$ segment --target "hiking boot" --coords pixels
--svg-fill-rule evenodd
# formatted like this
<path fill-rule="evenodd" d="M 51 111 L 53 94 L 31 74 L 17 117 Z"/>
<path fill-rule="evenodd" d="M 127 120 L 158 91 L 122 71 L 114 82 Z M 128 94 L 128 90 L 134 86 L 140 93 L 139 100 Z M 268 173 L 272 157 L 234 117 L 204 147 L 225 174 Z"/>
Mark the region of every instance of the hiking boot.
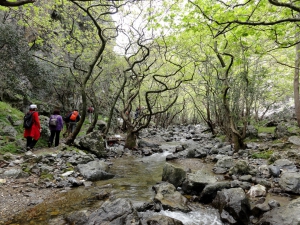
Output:
<path fill-rule="evenodd" d="M 48 143 L 48 147 L 50 148 L 52 144 L 49 142 Z"/>
<path fill-rule="evenodd" d="M 32 150 L 31 149 L 29 146 L 25 149 L 28 151 Z"/>

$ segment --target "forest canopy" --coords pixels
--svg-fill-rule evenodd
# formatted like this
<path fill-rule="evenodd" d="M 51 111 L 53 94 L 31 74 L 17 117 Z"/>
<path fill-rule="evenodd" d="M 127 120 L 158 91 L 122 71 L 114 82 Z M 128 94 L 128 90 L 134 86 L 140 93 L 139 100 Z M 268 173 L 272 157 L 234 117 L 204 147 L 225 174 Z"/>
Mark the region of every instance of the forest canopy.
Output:
<path fill-rule="evenodd" d="M 118 117 L 125 121 L 122 128 L 130 136 L 151 125 L 166 127 L 175 123 L 195 123 L 204 122 L 209 126 L 212 133 L 225 133 L 228 139 L 233 140 L 238 148 L 242 147 L 247 125 L 256 121 L 262 120 L 270 109 L 288 99 L 294 98 L 297 118 L 300 125 L 299 82 L 299 30 L 298 24 L 300 8 L 292 3 L 268 0 L 256 1 L 217 0 L 171 1 L 157 0 L 141 1 L 137 0 L 117 1 L 58 0 L 54 1 L 0 1 L 1 32 L 0 49 L 1 65 L 3 69 L 0 74 L 3 81 L 0 88 L 1 100 L 11 91 L 19 94 L 23 103 L 33 99 L 49 104 L 54 102 L 65 111 L 75 108 L 81 109 L 84 119 L 86 107 L 90 104 L 95 105 L 95 114 L 108 118 L 108 127 L 116 126 Z M 83 123 L 79 123 L 74 134 L 70 139 L 70 144 L 79 132 Z M 133 120 L 135 110 L 139 108 L 142 112 L 137 120 Z M 8 89 L 13 81 L 17 84 L 13 90 Z M 132 146 L 133 141 L 128 141 L 128 146 Z M 33 87 L 39 94 L 31 92 Z M 95 115 L 94 126 L 98 119 Z"/>

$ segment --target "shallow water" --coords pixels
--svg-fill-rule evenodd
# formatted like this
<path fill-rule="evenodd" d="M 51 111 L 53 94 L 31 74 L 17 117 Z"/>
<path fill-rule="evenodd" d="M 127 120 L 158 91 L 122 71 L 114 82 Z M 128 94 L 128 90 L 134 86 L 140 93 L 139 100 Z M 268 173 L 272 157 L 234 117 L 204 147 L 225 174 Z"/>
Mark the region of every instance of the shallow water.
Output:
<path fill-rule="evenodd" d="M 63 193 L 56 199 L 51 199 L 50 201 L 46 201 L 17 216 L 14 221 L 14 224 L 31 225 L 52 224 L 59 225 L 63 225 L 67 224 L 62 217 L 70 212 L 85 209 L 90 209 L 101 206 L 102 201 L 97 199 L 98 192 L 99 193 L 106 190 L 112 195 L 117 198 L 128 198 L 135 204 L 151 201 L 154 196 L 154 192 L 151 187 L 161 180 L 163 168 L 165 161 L 165 156 L 170 153 L 166 152 L 159 154 L 155 154 L 149 157 L 137 158 L 126 156 L 112 160 L 112 165 L 109 172 L 117 175 L 114 178 L 109 180 L 94 182 L 92 187 L 80 187 L 72 189 L 70 191 Z M 212 208 L 199 205 L 195 211 L 188 213 L 164 211 L 159 213 L 181 220 L 185 225 L 213 224 L 217 225 L 221 224 L 217 211 Z"/>

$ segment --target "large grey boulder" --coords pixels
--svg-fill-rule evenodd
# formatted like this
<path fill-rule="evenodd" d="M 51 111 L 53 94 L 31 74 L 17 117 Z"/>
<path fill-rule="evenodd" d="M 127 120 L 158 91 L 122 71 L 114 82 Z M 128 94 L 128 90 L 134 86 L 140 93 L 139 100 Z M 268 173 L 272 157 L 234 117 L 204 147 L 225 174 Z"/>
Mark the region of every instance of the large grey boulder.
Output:
<path fill-rule="evenodd" d="M 300 173 L 292 172 L 287 172 L 283 173 L 279 181 L 279 184 L 281 188 L 283 191 L 295 194 L 300 194 Z"/>
<path fill-rule="evenodd" d="M 101 207 L 94 212 L 89 216 L 88 221 L 84 224 L 89 225 L 101 224 L 120 225 L 138 225 L 140 224 L 140 220 L 138 216 L 137 212 L 133 207 L 131 201 L 127 199 L 122 199 L 118 198 L 118 199 L 111 201 L 105 201 L 101 206 Z"/>
<path fill-rule="evenodd" d="M 183 168 L 177 167 L 169 163 L 166 163 L 164 166 L 162 176 L 162 181 L 166 181 L 172 184 L 176 187 L 181 186 L 182 182 L 185 180 L 186 176 L 186 172 Z"/>
<path fill-rule="evenodd" d="M 288 205 L 280 207 L 275 208 L 268 212 L 264 213 L 262 217 L 257 224 L 260 225 L 299 225 L 300 223 L 300 198 L 297 198 L 289 203 Z"/>
<path fill-rule="evenodd" d="M 93 181 L 104 180 L 109 179 L 114 177 L 114 175 L 105 171 L 109 170 L 108 169 L 108 164 L 102 161 L 92 161 L 86 164 L 78 164 L 76 168 L 81 175 L 87 180 L 89 181 Z"/>
<path fill-rule="evenodd" d="M 232 157 L 228 156 L 223 156 L 225 157 L 220 158 L 214 166 L 213 171 L 218 174 L 227 173 L 231 167 L 233 167 L 235 165 L 235 161 Z"/>
<path fill-rule="evenodd" d="M 200 196 L 200 202 L 202 202 L 206 204 L 211 203 L 216 196 L 218 191 L 220 191 L 224 189 L 228 189 L 231 188 L 231 183 L 228 181 L 220 181 L 222 182 L 218 182 L 211 184 L 206 185 L 202 192 Z"/>
<path fill-rule="evenodd" d="M 107 127 L 107 123 L 105 121 L 99 120 L 98 119 L 96 126 L 97 130 L 101 131 L 102 133 Z"/>
<path fill-rule="evenodd" d="M 1 177 L 8 178 L 13 178 L 20 179 L 18 178 L 28 177 L 28 174 L 22 171 L 21 169 L 17 168 L 11 168 L 13 169 L 9 169 L 5 171 Z"/>
<path fill-rule="evenodd" d="M 212 205 L 219 210 L 220 215 L 222 221 L 229 224 L 242 225 L 248 225 L 249 223 L 250 208 L 250 204 L 248 199 L 245 194 L 244 190 L 241 188 L 233 188 L 231 189 L 225 189 L 221 191 L 218 191 L 217 194 L 216 198 L 213 200 Z"/>
<path fill-rule="evenodd" d="M 199 195 L 205 187 L 206 185 L 215 183 L 217 182 L 217 178 L 206 168 L 204 168 L 201 170 L 196 171 L 196 173 L 188 173 L 187 176 L 186 180 L 183 182 L 182 187 L 183 191 L 186 193 L 191 194 L 195 194 Z"/>
<path fill-rule="evenodd" d="M 180 194 L 176 189 L 174 185 L 166 182 L 163 182 L 154 186 L 153 187 L 153 188 L 156 194 L 154 198 L 154 202 L 161 204 L 161 207 L 165 210 L 169 210 L 174 211 L 179 210 L 185 212 L 191 211 L 187 205 L 188 201 L 187 198 Z"/>
<path fill-rule="evenodd" d="M 257 138 L 258 136 L 258 130 L 255 126 L 251 125 L 248 125 L 246 131 L 246 136 L 252 138 Z"/>
<path fill-rule="evenodd" d="M 291 135 L 290 134 L 290 132 L 288 130 L 288 126 L 284 123 L 279 123 L 276 127 L 274 133 L 275 138 L 281 138 L 287 136 Z"/>
<path fill-rule="evenodd" d="M 280 170 L 285 171 L 293 172 L 297 171 L 297 168 L 295 164 L 289 160 L 287 159 L 280 159 L 276 160 L 273 164 L 273 166 L 275 166 L 279 168 Z"/>
<path fill-rule="evenodd" d="M 97 131 L 97 130 L 86 135 L 75 139 L 74 143 L 80 148 L 82 148 L 96 155 L 97 157 L 102 158 L 107 156 L 107 152 L 105 148 L 105 142 L 103 139 L 101 131 Z"/>
<path fill-rule="evenodd" d="M 0 123 L 0 136 L 7 136 L 15 138 L 16 137 L 18 133 L 14 127 L 10 125 L 8 125 L 4 123 Z"/>
<path fill-rule="evenodd" d="M 298 136 L 292 136 L 288 138 L 288 141 L 293 144 L 299 146 L 300 146 L 300 137 Z"/>
<path fill-rule="evenodd" d="M 236 174 L 241 175 L 248 174 L 250 171 L 250 167 L 248 162 L 244 160 L 238 160 L 235 164 L 234 166 L 229 169 L 229 174 L 232 175 L 238 175 Z"/>

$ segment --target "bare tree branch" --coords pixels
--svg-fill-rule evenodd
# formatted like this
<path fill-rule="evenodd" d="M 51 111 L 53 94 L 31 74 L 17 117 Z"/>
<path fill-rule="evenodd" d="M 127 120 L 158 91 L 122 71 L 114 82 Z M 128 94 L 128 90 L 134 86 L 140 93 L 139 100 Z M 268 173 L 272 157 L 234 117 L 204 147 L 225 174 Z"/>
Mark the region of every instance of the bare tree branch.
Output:
<path fill-rule="evenodd" d="M 16 7 L 27 4 L 36 2 L 36 0 L 26 0 L 22 1 L 12 2 L 5 0 L 0 0 L 0 4 L 1 6 L 12 7 Z"/>

